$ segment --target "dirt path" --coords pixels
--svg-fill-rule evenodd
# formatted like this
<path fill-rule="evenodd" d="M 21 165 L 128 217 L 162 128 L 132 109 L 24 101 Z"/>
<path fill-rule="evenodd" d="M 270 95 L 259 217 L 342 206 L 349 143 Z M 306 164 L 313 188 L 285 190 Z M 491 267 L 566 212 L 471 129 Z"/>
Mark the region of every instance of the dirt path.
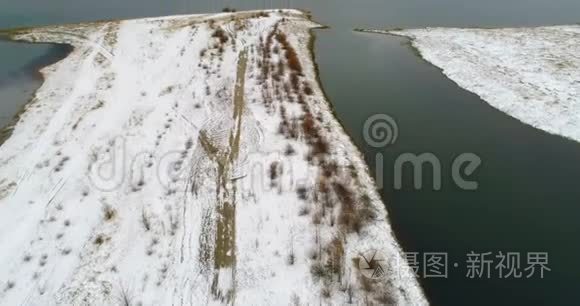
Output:
<path fill-rule="evenodd" d="M 217 156 L 218 168 L 218 179 L 217 204 L 216 208 L 217 222 L 215 240 L 214 263 L 214 272 L 212 284 L 212 292 L 214 297 L 226 302 L 233 304 L 235 298 L 236 234 L 236 193 L 235 186 L 230 183 L 231 170 L 238 157 L 240 148 L 242 123 L 244 106 L 244 95 L 245 77 L 247 62 L 247 57 L 246 50 L 242 50 L 239 55 L 237 69 L 236 81 L 233 100 L 233 119 L 235 123 L 233 128 L 230 132 L 229 139 L 229 149 Z"/>

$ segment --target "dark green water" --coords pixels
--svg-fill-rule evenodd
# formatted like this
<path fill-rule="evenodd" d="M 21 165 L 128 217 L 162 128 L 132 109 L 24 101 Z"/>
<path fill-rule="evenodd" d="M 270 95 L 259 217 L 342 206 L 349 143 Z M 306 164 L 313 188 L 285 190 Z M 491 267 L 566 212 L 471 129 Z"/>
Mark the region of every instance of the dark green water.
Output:
<path fill-rule="evenodd" d="M 294 1 L 291 6 L 311 10 L 317 21 L 329 25 L 332 29 L 317 31 L 316 54 L 324 87 L 346 129 L 365 154 L 372 169 L 376 152 L 385 155 L 383 196 L 388 207 L 392 224 L 403 247 L 410 252 L 447 252 L 449 256 L 449 277 L 445 279 L 421 279 L 422 284 L 430 301 L 436 305 L 577 305 L 580 298 L 580 224 L 577 220 L 580 214 L 580 144 L 531 128 L 492 108 L 476 96 L 459 88 L 436 69 L 414 55 L 401 38 L 351 32 L 354 27 L 486 26 L 492 27 L 567 24 L 580 22 L 580 2 L 576 0 L 510 0 L 506 1 L 414 0 L 388 1 L 372 0 Z M 227 6 L 245 9 L 269 7 L 271 1 L 204 1 L 192 3 L 184 1 L 118 1 L 54 0 L 41 5 L 35 0 L 22 0 L 0 4 L 0 28 L 29 25 L 215 11 Z M 25 73 L 34 61 L 48 53 L 50 47 L 0 43 L 0 122 L 29 99 L 29 92 L 39 84 Z M 551 271 L 543 278 L 498 280 L 493 271 L 491 279 L 475 280 L 466 278 L 466 253 L 471 252 L 548 252 Z M 399 155 L 407 152 L 416 153 L 432 152 L 442 161 L 443 187 L 441 191 L 413 190 L 410 176 L 406 176 L 403 190 L 392 189 L 392 163 Z M 369 115 L 385 113 L 396 119 L 400 130 L 397 142 L 385 149 L 375 149 L 365 143 L 362 136 L 363 125 Z M 483 163 L 474 176 L 479 183 L 478 191 L 463 191 L 452 184 L 450 165 L 454 157 L 466 151 L 480 155 Z M 276 7 L 289 2 L 277 1 Z"/>

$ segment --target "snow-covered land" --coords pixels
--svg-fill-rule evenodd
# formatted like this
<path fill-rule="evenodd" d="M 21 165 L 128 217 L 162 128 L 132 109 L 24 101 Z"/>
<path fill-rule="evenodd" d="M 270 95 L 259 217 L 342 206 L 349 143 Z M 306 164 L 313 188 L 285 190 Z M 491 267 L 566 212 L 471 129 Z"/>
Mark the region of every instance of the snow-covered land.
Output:
<path fill-rule="evenodd" d="M 310 30 L 318 26 L 300 11 L 288 10 L 180 16 L 35 28 L 7 32 L 14 39 L 36 42 L 65 42 L 76 47 L 67 58 L 42 70 L 46 80 L 15 125 L 12 135 L 0 148 L 0 305 L 206 305 L 237 304 L 241 305 L 396 304 L 420 305 L 427 303 L 399 248 L 388 223 L 386 212 L 359 152 L 334 117 L 318 83 L 310 48 Z M 367 279 L 362 273 L 361 255 L 377 252 L 383 261 L 371 261 L 384 268 L 385 276 Z"/>
<path fill-rule="evenodd" d="M 386 33 L 410 37 L 412 43 L 426 60 L 441 68 L 446 75 L 460 86 L 475 93 L 492 106 L 516 118 L 525 123 L 553 134 L 558 134 L 580 142 L 580 25 L 529 28 L 493 29 L 469 29 L 435 28 L 390 31 Z"/>

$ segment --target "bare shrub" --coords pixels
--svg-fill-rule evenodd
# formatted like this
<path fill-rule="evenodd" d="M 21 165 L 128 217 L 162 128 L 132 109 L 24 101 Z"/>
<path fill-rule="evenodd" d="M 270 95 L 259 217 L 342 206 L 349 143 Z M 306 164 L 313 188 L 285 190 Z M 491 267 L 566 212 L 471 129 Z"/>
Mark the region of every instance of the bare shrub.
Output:
<path fill-rule="evenodd" d="M 160 96 L 166 95 L 172 93 L 175 87 L 176 86 L 171 85 L 169 86 L 168 86 L 161 91 L 159 95 Z"/>
<path fill-rule="evenodd" d="M 325 298 L 330 298 L 331 294 L 331 292 L 330 288 L 326 285 L 322 288 L 321 293 L 322 297 Z"/>
<path fill-rule="evenodd" d="M 314 260 L 318 259 L 319 255 L 318 251 L 315 249 L 310 249 L 308 253 L 308 257 L 312 260 Z"/>
<path fill-rule="evenodd" d="M 300 208 L 299 212 L 299 216 L 305 216 L 309 214 L 310 213 L 310 209 L 306 206 L 304 206 Z"/>
<path fill-rule="evenodd" d="M 121 285 L 117 294 L 115 298 L 116 298 L 118 305 L 123 306 L 128 306 L 135 305 L 137 304 L 133 302 L 134 298 L 130 293 L 128 289 L 122 285 Z"/>
<path fill-rule="evenodd" d="M 70 254 L 72 251 L 72 249 L 70 248 L 66 248 L 62 250 L 61 253 L 61 254 L 65 256 Z"/>
<path fill-rule="evenodd" d="M 290 253 L 291 254 L 288 254 L 287 260 L 287 264 L 290 265 L 294 265 L 295 261 L 295 256 L 293 248 Z"/>
<path fill-rule="evenodd" d="M 303 85 L 303 92 L 307 95 L 312 95 L 313 93 L 313 91 L 311 87 L 308 83 L 305 82 Z"/>
<path fill-rule="evenodd" d="M 342 277 L 342 273 L 344 265 L 344 256 L 345 252 L 343 242 L 339 237 L 335 237 L 326 247 L 325 251 L 327 252 L 330 270 L 333 273 L 338 276 L 339 282 L 341 281 Z"/>
<path fill-rule="evenodd" d="M 321 212 L 317 212 L 313 215 L 312 219 L 312 223 L 315 225 L 320 225 L 322 221 L 322 214 Z"/>
<path fill-rule="evenodd" d="M 307 137 L 315 138 L 318 137 L 318 130 L 317 130 L 315 121 L 313 117 L 310 113 L 307 113 L 304 117 L 302 123 L 302 127 L 304 132 Z"/>
<path fill-rule="evenodd" d="M 375 210 L 370 207 L 371 206 L 367 206 L 359 209 L 358 210 L 358 214 L 360 219 L 365 223 L 371 220 L 373 220 L 377 218 Z"/>
<path fill-rule="evenodd" d="M 94 240 L 94 244 L 98 245 L 98 246 L 102 245 L 105 241 L 105 237 L 102 235 L 98 235 Z"/>
<path fill-rule="evenodd" d="M 224 30 L 220 27 L 219 27 L 213 32 L 212 37 L 217 38 L 220 42 L 222 44 L 226 43 L 228 41 L 228 37 Z"/>
<path fill-rule="evenodd" d="M 44 266 L 46 265 L 48 260 L 48 256 L 47 254 L 43 254 L 40 258 L 39 262 L 39 266 L 43 267 Z"/>
<path fill-rule="evenodd" d="M 8 291 L 14 288 L 15 287 L 15 283 L 12 281 L 8 281 L 5 286 L 5 287 L 4 291 Z"/>
<path fill-rule="evenodd" d="M 339 168 L 337 163 L 335 162 L 337 161 L 328 161 L 330 162 L 325 161 L 321 163 L 322 171 L 323 175 L 328 178 L 329 178 L 337 174 Z"/>
<path fill-rule="evenodd" d="M 355 205 L 354 200 L 354 196 L 352 190 L 343 184 L 339 182 L 333 182 L 333 188 L 341 204 L 341 210 L 339 216 L 339 224 L 343 226 L 348 232 L 354 232 L 359 233 L 363 225 L 363 221 L 357 211 Z"/>
<path fill-rule="evenodd" d="M 290 80 L 292 87 L 296 93 L 299 89 L 299 78 L 297 73 L 292 73 L 290 76 Z"/>
<path fill-rule="evenodd" d="M 361 274 L 360 276 L 359 274 L 359 279 L 361 287 L 365 292 L 373 292 L 375 288 L 376 283 L 375 280 L 371 279 L 366 277 Z"/>
<path fill-rule="evenodd" d="M 300 63 L 300 61 L 297 54 L 295 50 L 290 44 L 287 39 L 286 35 L 282 32 L 277 32 L 276 37 L 277 41 L 281 44 L 284 50 L 286 51 L 285 56 L 287 60 L 289 68 L 294 71 L 300 74 L 302 74 L 302 67 Z"/>
<path fill-rule="evenodd" d="M 116 210 L 114 209 L 109 205 L 104 205 L 103 210 L 103 217 L 105 221 L 110 221 L 115 218 L 116 214 Z"/>
<path fill-rule="evenodd" d="M 284 154 L 287 156 L 291 156 L 295 154 L 296 152 L 294 148 L 289 144 L 288 144 L 285 149 Z"/>
<path fill-rule="evenodd" d="M 298 119 L 293 117 L 292 122 L 289 128 L 289 134 L 290 138 L 294 139 L 298 139 L 299 133 L 299 126 Z"/>
<path fill-rule="evenodd" d="M 146 213 L 145 210 L 142 210 L 142 212 L 141 221 L 146 231 L 150 231 L 151 229 L 151 224 L 149 218 Z"/>
<path fill-rule="evenodd" d="M 328 142 L 324 139 L 320 138 L 318 138 L 315 142 L 313 146 L 313 154 L 318 155 L 324 154 L 328 154 L 329 152 L 329 146 Z"/>
<path fill-rule="evenodd" d="M 299 296 L 295 293 L 294 293 L 291 298 L 292 302 L 291 306 L 292 305 L 295 306 L 299 306 L 301 305 Z"/>
<path fill-rule="evenodd" d="M 32 260 L 32 256 L 29 254 L 27 254 L 23 257 L 23 261 L 26 262 L 30 262 Z"/>
<path fill-rule="evenodd" d="M 393 296 L 392 297 L 392 293 L 387 290 L 383 290 L 385 291 L 380 292 L 376 295 L 375 296 L 375 300 L 382 305 L 390 306 L 391 305 L 397 305 L 395 300 Z"/>
<path fill-rule="evenodd" d="M 305 95 L 299 94 L 298 97 L 298 103 L 303 105 L 307 104 L 306 103 L 304 96 Z"/>
<path fill-rule="evenodd" d="M 321 262 L 317 261 L 311 265 L 310 271 L 312 275 L 315 280 L 320 280 L 325 278 L 329 275 L 327 275 L 327 271 L 323 264 Z"/>
<path fill-rule="evenodd" d="M 308 198 L 308 189 L 306 187 L 302 186 L 301 186 L 297 188 L 297 194 L 299 198 L 299 199 L 303 200 L 307 200 Z"/>
<path fill-rule="evenodd" d="M 273 162 L 270 166 L 269 172 L 270 178 L 271 180 L 275 180 L 279 177 L 282 172 L 281 166 L 279 162 Z"/>

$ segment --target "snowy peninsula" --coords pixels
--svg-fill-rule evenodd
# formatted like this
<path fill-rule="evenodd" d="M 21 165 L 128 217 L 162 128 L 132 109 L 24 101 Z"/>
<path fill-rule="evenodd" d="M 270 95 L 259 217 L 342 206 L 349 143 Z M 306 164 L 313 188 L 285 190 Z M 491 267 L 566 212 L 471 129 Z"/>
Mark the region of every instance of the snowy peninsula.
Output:
<path fill-rule="evenodd" d="M 7 305 L 340 305 L 421 305 L 428 304 L 391 231 L 385 207 L 360 153 L 338 122 L 318 83 L 311 49 L 313 28 L 320 27 L 297 9 L 179 16 L 120 21 L 110 21 L 14 30 L 0 33 L 15 40 L 73 44 L 74 50 L 65 59 L 42 70 L 45 81 L 12 128 L 11 136 L 0 146 L 0 305 Z M 382 273 L 365 274 L 366 268 Z"/>
<path fill-rule="evenodd" d="M 443 73 L 461 87 L 475 93 L 492 106 L 527 124 L 551 133 L 580 141 L 580 25 L 575 25 L 527 28 L 483 29 L 435 28 L 382 31 L 378 30 L 359 30 L 365 32 L 391 34 L 410 38 L 413 45 L 425 60 L 442 69 Z"/>

